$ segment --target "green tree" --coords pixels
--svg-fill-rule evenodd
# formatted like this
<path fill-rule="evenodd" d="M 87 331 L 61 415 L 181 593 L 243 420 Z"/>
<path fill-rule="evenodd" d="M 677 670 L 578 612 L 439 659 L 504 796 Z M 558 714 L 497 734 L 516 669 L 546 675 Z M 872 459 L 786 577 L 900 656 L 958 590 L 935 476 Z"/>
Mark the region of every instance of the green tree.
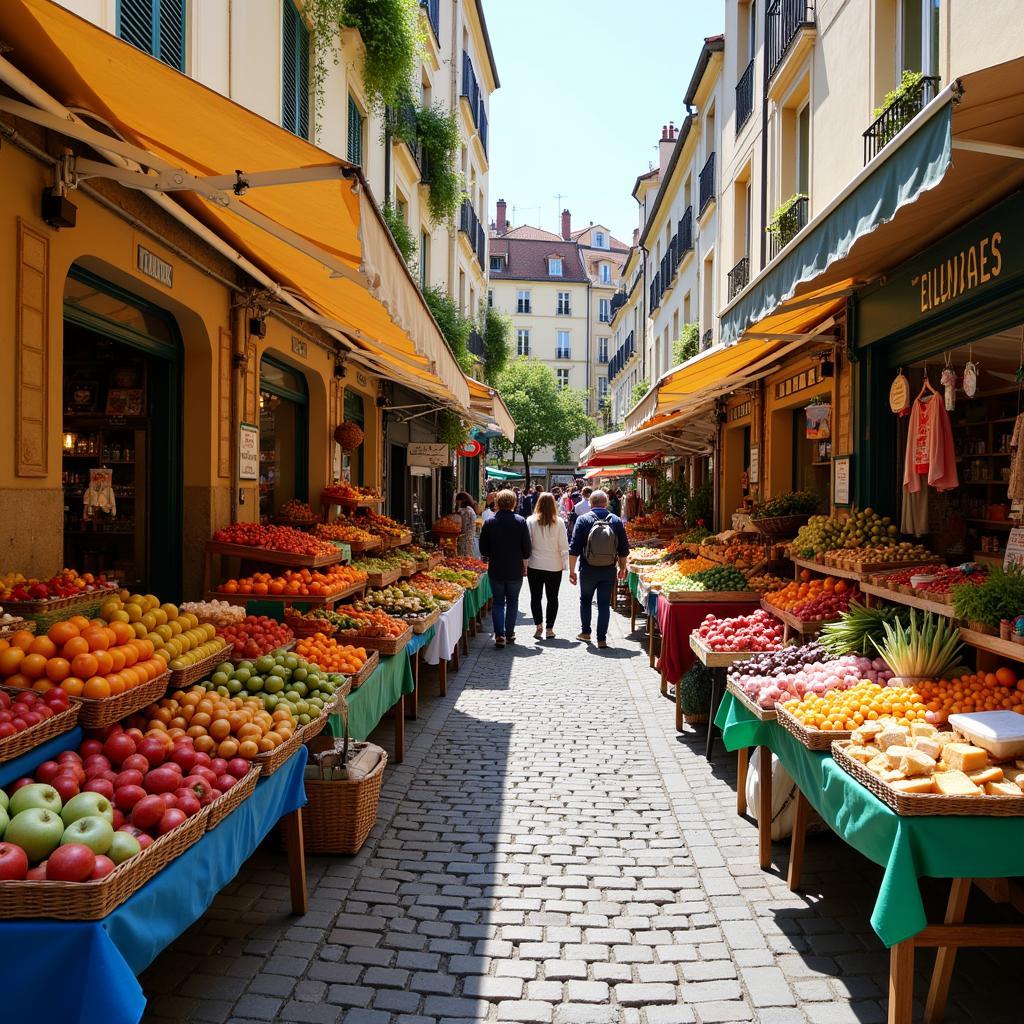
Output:
<path fill-rule="evenodd" d="M 415 235 L 409 227 L 402 213 L 397 206 L 389 200 L 384 203 L 381 209 L 382 216 L 390 231 L 410 271 L 415 274 L 417 242 Z"/>
<path fill-rule="evenodd" d="M 593 422 L 586 412 L 583 392 L 559 388 L 554 372 L 537 359 L 514 359 L 497 378 L 495 386 L 505 403 L 516 425 L 516 434 L 513 449 L 521 458 L 526 479 L 530 480 L 530 464 L 535 454 L 543 448 L 552 447 L 558 460 L 567 462 L 571 443 L 592 428 Z"/>
<path fill-rule="evenodd" d="M 493 386 L 507 365 L 511 354 L 511 340 L 512 323 L 510 318 L 491 307 L 484 309 L 482 330 L 484 349 L 484 378 L 486 383 Z"/>
<path fill-rule="evenodd" d="M 650 390 L 650 383 L 647 381 L 641 381 L 635 384 L 631 396 L 631 403 L 634 407 Z"/>
<path fill-rule="evenodd" d="M 463 371 L 469 374 L 475 370 L 476 359 L 468 348 L 469 337 L 474 327 L 473 320 L 462 313 L 454 299 L 436 285 L 423 290 L 424 297 L 449 347 Z"/>
<path fill-rule="evenodd" d="M 673 366 L 677 366 L 696 355 L 699 350 L 699 325 L 695 323 L 689 323 L 682 326 L 679 339 L 673 343 Z"/>

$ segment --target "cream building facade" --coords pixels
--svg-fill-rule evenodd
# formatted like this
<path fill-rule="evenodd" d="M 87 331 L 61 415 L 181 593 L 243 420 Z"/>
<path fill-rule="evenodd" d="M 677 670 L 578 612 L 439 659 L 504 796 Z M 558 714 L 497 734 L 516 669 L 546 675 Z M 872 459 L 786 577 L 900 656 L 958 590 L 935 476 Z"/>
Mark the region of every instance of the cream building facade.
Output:
<path fill-rule="evenodd" d="M 336 156 L 359 165 L 379 206 L 391 202 L 400 212 L 417 241 L 417 266 L 421 286 L 438 286 L 458 301 L 463 312 L 477 314 L 485 300 L 487 272 L 485 216 L 488 202 L 490 98 L 499 83 L 481 0 L 421 0 L 418 29 L 424 45 L 409 96 L 414 103 L 456 112 L 461 142 L 455 163 L 466 184 L 466 198 L 453 224 L 433 224 L 428 211 L 429 177 L 413 148 L 386 131 L 385 114 L 369 102 L 362 78 L 363 44 L 358 30 L 346 29 L 337 38 L 337 63 L 328 55 L 321 98 L 312 95 L 316 48 L 302 0 L 172 0 L 155 5 L 150 0 L 58 0 L 66 8 L 106 30 L 135 43 L 215 91 L 306 138 Z"/>

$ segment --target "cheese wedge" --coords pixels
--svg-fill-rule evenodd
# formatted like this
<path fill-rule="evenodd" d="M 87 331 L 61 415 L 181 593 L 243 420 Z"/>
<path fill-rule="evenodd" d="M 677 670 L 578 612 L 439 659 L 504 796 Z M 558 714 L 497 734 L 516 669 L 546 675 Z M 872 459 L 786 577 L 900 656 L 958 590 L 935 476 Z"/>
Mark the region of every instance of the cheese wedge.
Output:
<path fill-rule="evenodd" d="M 950 731 L 936 732 L 933 737 L 937 743 L 943 746 L 958 742 L 962 742 L 962 738 L 956 733 Z"/>
<path fill-rule="evenodd" d="M 930 776 L 921 776 L 896 781 L 891 784 L 893 788 L 900 792 L 920 794 L 923 793 L 933 793 L 935 790 L 933 778 Z"/>
<path fill-rule="evenodd" d="M 851 737 L 855 743 L 864 743 L 869 741 L 880 732 L 882 731 L 883 727 L 877 720 L 868 720 L 861 724 L 853 733 Z"/>
<path fill-rule="evenodd" d="M 870 760 L 878 754 L 877 747 L 860 745 L 852 743 L 844 749 L 846 753 L 849 757 L 864 763 Z"/>
<path fill-rule="evenodd" d="M 981 789 L 971 781 L 969 777 L 960 770 L 949 770 L 942 772 L 938 772 L 932 777 L 936 792 L 949 796 L 978 795 L 982 793 Z"/>
<path fill-rule="evenodd" d="M 934 773 L 937 763 L 935 759 L 920 751 L 911 749 L 900 759 L 899 768 L 906 777 L 919 776 L 930 776 Z M 888 757 L 897 748 L 893 747 L 886 752 Z"/>
<path fill-rule="evenodd" d="M 890 770 L 888 760 L 884 753 L 879 753 L 866 763 L 865 768 L 879 776 L 882 772 Z"/>
<path fill-rule="evenodd" d="M 938 760 L 943 747 L 930 736 L 915 736 L 912 741 L 913 748 L 919 752 L 926 755 L 934 760 Z"/>
<path fill-rule="evenodd" d="M 912 736 L 917 737 L 930 737 L 935 735 L 938 731 L 936 727 L 929 723 L 921 721 L 915 721 L 910 724 L 910 731 Z"/>
<path fill-rule="evenodd" d="M 1020 786 L 1024 787 L 1024 770 L 1016 768 L 1004 768 L 1004 780 L 1013 782 Z"/>
<path fill-rule="evenodd" d="M 913 752 L 911 747 L 898 744 L 894 744 L 885 749 L 884 753 L 890 768 L 895 768 L 899 767 L 901 761 L 904 756 Z"/>
<path fill-rule="evenodd" d="M 983 749 L 963 742 L 954 742 L 945 746 L 942 752 L 941 759 L 951 770 L 957 770 L 967 773 L 978 771 L 988 766 L 988 753 Z"/>
<path fill-rule="evenodd" d="M 985 784 L 984 788 L 987 795 L 1000 796 L 1019 796 L 1024 795 L 1024 792 L 1019 785 L 1014 782 L 1008 781 L 993 781 Z"/>
<path fill-rule="evenodd" d="M 968 773 L 971 781 L 978 785 L 984 787 L 987 783 L 1003 781 L 1004 776 L 1003 769 L 997 766 L 990 766 L 979 771 Z"/>
<path fill-rule="evenodd" d="M 879 778 L 883 781 L 890 784 L 899 781 L 905 780 L 906 777 L 904 773 L 898 769 L 888 769 L 883 771 L 879 774 Z"/>
<path fill-rule="evenodd" d="M 874 742 L 880 749 L 885 750 L 889 747 L 895 745 L 907 746 L 909 742 L 909 732 L 905 727 L 899 726 L 891 726 L 878 734 L 875 738 Z"/>

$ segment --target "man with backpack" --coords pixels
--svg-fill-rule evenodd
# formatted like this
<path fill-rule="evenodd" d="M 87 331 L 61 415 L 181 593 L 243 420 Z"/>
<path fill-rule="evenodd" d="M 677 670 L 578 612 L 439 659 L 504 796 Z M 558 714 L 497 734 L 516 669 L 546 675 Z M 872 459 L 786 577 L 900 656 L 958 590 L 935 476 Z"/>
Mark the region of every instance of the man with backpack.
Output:
<path fill-rule="evenodd" d="M 602 490 L 595 490 L 589 496 L 590 510 L 579 515 L 574 526 L 569 551 L 569 580 L 574 586 L 579 579 L 581 631 L 577 639 L 589 643 L 591 639 L 592 600 L 596 594 L 598 607 L 597 624 L 597 647 L 607 649 L 607 632 L 610 619 L 611 603 L 616 577 L 625 578 L 629 545 L 624 525 L 621 519 L 608 510 L 608 495 Z M 580 564 L 579 578 L 576 572 L 577 560 Z"/>

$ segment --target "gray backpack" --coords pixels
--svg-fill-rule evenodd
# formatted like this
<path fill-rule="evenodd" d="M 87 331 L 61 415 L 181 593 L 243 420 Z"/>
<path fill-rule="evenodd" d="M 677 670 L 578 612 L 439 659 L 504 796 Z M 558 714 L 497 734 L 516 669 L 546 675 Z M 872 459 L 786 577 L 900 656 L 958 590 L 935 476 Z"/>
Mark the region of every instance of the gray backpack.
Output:
<path fill-rule="evenodd" d="M 584 552 L 584 556 L 588 565 L 594 567 L 609 567 L 615 565 L 618 555 L 618 539 L 611 523 L 611 517 L 596 520 L 589 533 Z"/>

